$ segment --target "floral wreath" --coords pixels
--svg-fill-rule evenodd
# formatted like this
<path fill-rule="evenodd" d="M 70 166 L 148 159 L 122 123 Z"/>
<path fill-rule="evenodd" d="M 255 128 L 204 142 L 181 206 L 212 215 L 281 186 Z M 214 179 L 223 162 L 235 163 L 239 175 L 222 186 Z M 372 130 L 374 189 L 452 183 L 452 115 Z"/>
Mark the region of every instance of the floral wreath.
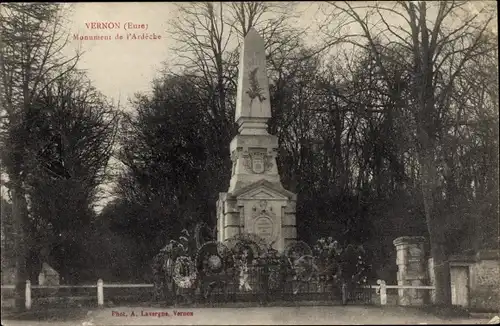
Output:
<path fill-rule="evenodd" d="M 198 251 L 195 261 L 197 266 L 199 270 L 203 271 L 204 274 L 209 275 L 214 275 L 222 273 L 225 270 L 230 259 L 232 259 L 231 252 L 223 243 L 215 241 L 205 242 Z"/>
<path fill-rule="evenodd" d="M 193 286 L 197 278 L 197 272 L 195 264 L 192 261 L 190 257 L 185 256 L 181 256 L 176 259 L 174 267 L 174 274 L 173 278 L 177 286 L 181 288 L 189 288 Z M 184 273 L 181 273 L 182 268 L 184 268 L 184 271 L 188 271 L 187 275 L 181 275 Z"/>
<path fill-rule="evenodd" d="M 250 242 L 243 241 L 235 244 L 233 248 L 231 249 L 232 253 L 236 266 L 240 267 L 245 264 L 252 265 L 256 259 L 258 259 L 259 255 L 254 243 Z"/>
<path fill-rule="evenodd" d="M 309 255 L 305 255 L 294 261 L 292 267 L 295 273 L 295 280 L 303 282 L 308 282 L 311 280 L 318 270 L 318 268 L 314 261 L 314 257 Z"/>
<path fill-rule="evenodd" d="M 208 231 L 208 234 L 209 232 L 211 238 L 215 238 L 214 233 L 214 229 L 210 228 L 207 223 L 203 222 L 202 223 L 198 223 L 195 228 L 194 235 L 195 240 L 196 244 L 196 248 L 199 249 L 207 242 L 203 239 L 202 234 L 203 231 Z M 214 242 L 212 241 L 207 241 L 210 242 Z"/>
<path fill-rule="evenodd" d="M 251 233 L 240 233 L 230 238 L 225 240 L 224 243 L 233 253 L 239 253 L 242 251 L 242 247 L 245 247 L 245 249 L 250 249 L 252 252 L 252 257 L 254 259 L 267 252 L 268 248 L 267 242 L 262 238 L 255 234 Z"/>
<path fill-rule="evenodd" d="M 295 241 L 291 243 L 285 248 L 284 255 L 290 259 L 292 264 L 295 263 L 293 262 L 303 256 L 310 256 L 314 255 L 309 245 L 303 241 Z"/>

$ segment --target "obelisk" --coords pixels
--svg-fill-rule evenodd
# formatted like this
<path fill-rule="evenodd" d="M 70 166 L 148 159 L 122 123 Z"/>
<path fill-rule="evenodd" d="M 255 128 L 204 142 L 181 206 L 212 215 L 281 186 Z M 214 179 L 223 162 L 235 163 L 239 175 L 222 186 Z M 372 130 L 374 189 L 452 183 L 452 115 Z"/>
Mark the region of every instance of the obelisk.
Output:
<path fill-rule="evenodd" d="M 217 221 L 218 241 L 223 241 L 237 234 L 246 233 L 253 233 L 271 244 L 276 250 L 281 250 L 290 242 L 296 240 L 295 211 L 296 195 L 284 189 L 281 183 L 276 162 L 278 143 L 277 137 L 268 133 L 266 124 L 271 117 L 271 110 L 269 88 L 266 65 L 264 41 L 255 29 L 251 28 L 245 37 L 242 47 L 239 68 L 235 121 L 238 125 L 238 133 L 233 139 L 230 145 L 231 158 L 233 163 L 232 172 L 228 193 L 221 193 L 217 205 Z"/>
<path fill-rule="evenodd" d="M 267 135 L 267 122 L 271 117 L 271 112 L 269 88 L 266 66 L 264 42 L 254 28 L 251 28 L 244 39 L 240 58 L 236 106 L 235 119 L 239 127 L 239 135 Z"/>

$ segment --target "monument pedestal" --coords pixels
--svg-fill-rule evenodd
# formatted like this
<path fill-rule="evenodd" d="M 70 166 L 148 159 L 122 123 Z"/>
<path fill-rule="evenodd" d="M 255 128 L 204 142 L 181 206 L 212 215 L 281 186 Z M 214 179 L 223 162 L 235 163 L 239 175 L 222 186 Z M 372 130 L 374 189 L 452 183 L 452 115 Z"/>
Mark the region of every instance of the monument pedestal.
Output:
<path fill-rule="evenodd" d="M 228 191 L 220 194 L 217 204 L 217 240 L 222 242 L 239 234 L 246 233 L 255 234 L 263 239 L 276 250 L 281 251 L 297 237 L 295 216 L 296 198 L 295 194 L 284 189 L 281 183 L 276 161 L 278 145 L 277 137 L 268 133 L 267 128 L 267 121 L 271 117 L 270 96 L 266 69 L 264 41 L 252 27 L 244 39 L 240 62 L 235 120 L 239 127 L 239 134 L 235 136 L 230 145 L 231 158 L 233 163 L 232 174 Z"/>
<path fill-rule="evenodd" d="M 217 204 L 218 212 L 217 241 L 223 241 L 241 233 L 252 233 L 257 235 L 262 238 L 275 249 L 281 252 L 291 242 L 297 239 L 295 212 L 296 202 L 296 195 L 265 180 L 261 180 L 239 189 L 231 193 L 221 193 Z"/>

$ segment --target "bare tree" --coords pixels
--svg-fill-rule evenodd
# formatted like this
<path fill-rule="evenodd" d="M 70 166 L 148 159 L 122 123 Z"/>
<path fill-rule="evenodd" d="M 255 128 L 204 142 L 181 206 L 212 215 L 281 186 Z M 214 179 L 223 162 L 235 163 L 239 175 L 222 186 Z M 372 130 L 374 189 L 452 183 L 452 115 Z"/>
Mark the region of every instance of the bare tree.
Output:
<path fill-rule="evenodd" d="M 443 127 L 443 115 L 449 108 L 456 80 L 463 72 L 466 65 L 476 58 L 487 55 L 495 48 L 495 44 L 485 37 L 485 32 L 489 28 L 495 13 L 483 8 L 471 13 L 465 1 L 446 1 L 433 3 L 409 1 L 399 1 L 395 3 L 380 3 L 356 5 L 348 2 L 331 4 L 337 14 L 348 18 L 359 32 L 352 32 L 349 36 L 348 42 L 367 49 L 372 53 L 379 72 L 389 85 L 390 78 L 388 74 L 387 63 L 392 61 L 406 67 L 411 76 L 412 94 L 405 99 L 399 97 L 396 89 L 390 86 L 389 93 L 401 108 L 407 107 L 412 109 L 416 127 L 415 131 L 419 166 L 421 174 L 421 187 L 431 247 L 431 254 L 435 262 L 436 304 L 451 304 L 450 269 L 442 233 L 446 227 L 436 210 L 435 204 L 438 197 L 438 174 L 436 168 L 436 150 L 440 141 L 440 133 Z M 396 42 L 407 50 L 409 56 L 395 55 L 388 56 L 386 49 Z"/>
<path fill-rule="evenodd" d="M 214 120 L 218 123 L 231 124 L 232 109 L 227 110 L 226 106 L 232 100 L 228 98 L 229 93 L 234 92 L 236 84 L 239 44 L 250 28 L 254 27 L 260 32 L 266 41 L 266 49 L 269 57 L 276 51 L 280 51 L 280 46 L 292 41 L 297 42 L 300 32 L 290 27 L 288 22 L 294 15 L 293 8 L 286 8 L 283 4 L 277 3 L 254 2 L 228 3 L 201 2 L 190 4 L 178 4 L 179 18 L 171 23 L 172 37 L 180 44 L 173 49 L 179 56 L 181 60 L 180 65 L 189 72 L 201 76 L 211 99 L 209 109 Z"/>
<path fill-rule="evenodd" d="M 26 278 L 26 248 L 29 237 L 26 229 L 27 217 L 26 187 L 25 182 L 27 175 L 33 171 L 26 170 L 26 165 L 32 158 L 24 146 L 29 131 L 23 128 L 27 113 L 32 107 L 34 101 L 45 88 L 75 67 L 79 54 L 68 59 L 61 56 L 61 52 L 68 40 L 68 36 L 62 32 L 65 12 L 63 5 L 43 3 L 9 3 L 1 5 L 0 12 L 1 40 L 0 57 L 1 90 L 2 144 L 5 155 L 2 160 L 9 178 L 8 187 L 11 191 L 13 203 L 13 218 L 15 222 L 16 238 L 16 255 L 17 259 L 16 268 L 16 307 L 24 309 L 24 286 Z"/>

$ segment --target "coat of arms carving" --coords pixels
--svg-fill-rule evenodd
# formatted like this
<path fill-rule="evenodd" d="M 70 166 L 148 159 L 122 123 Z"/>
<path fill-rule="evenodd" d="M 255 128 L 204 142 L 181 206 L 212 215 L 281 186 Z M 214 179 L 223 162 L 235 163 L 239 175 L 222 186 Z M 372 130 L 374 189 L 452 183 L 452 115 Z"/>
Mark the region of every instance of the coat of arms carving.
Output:
<path fill-rule="evenodd" d="M 273 211 L 272 205 L 268 205 L 268 204 L 267 200 L 260 200 L 258 204 L 254 204 L 252 208 L 252 217 L 255 218 L 262 216 L 274 217 L 276 215 Z"/>
<path fill-rule="evenodd" d="M 257 174 L 261 174 L 265 172 L 270 170 L 272 166 L 271 157 L 265 153 L 257 152 L 253 152 L 245 155 L 244 164 L 245 168 L 249 171 Z"/>

